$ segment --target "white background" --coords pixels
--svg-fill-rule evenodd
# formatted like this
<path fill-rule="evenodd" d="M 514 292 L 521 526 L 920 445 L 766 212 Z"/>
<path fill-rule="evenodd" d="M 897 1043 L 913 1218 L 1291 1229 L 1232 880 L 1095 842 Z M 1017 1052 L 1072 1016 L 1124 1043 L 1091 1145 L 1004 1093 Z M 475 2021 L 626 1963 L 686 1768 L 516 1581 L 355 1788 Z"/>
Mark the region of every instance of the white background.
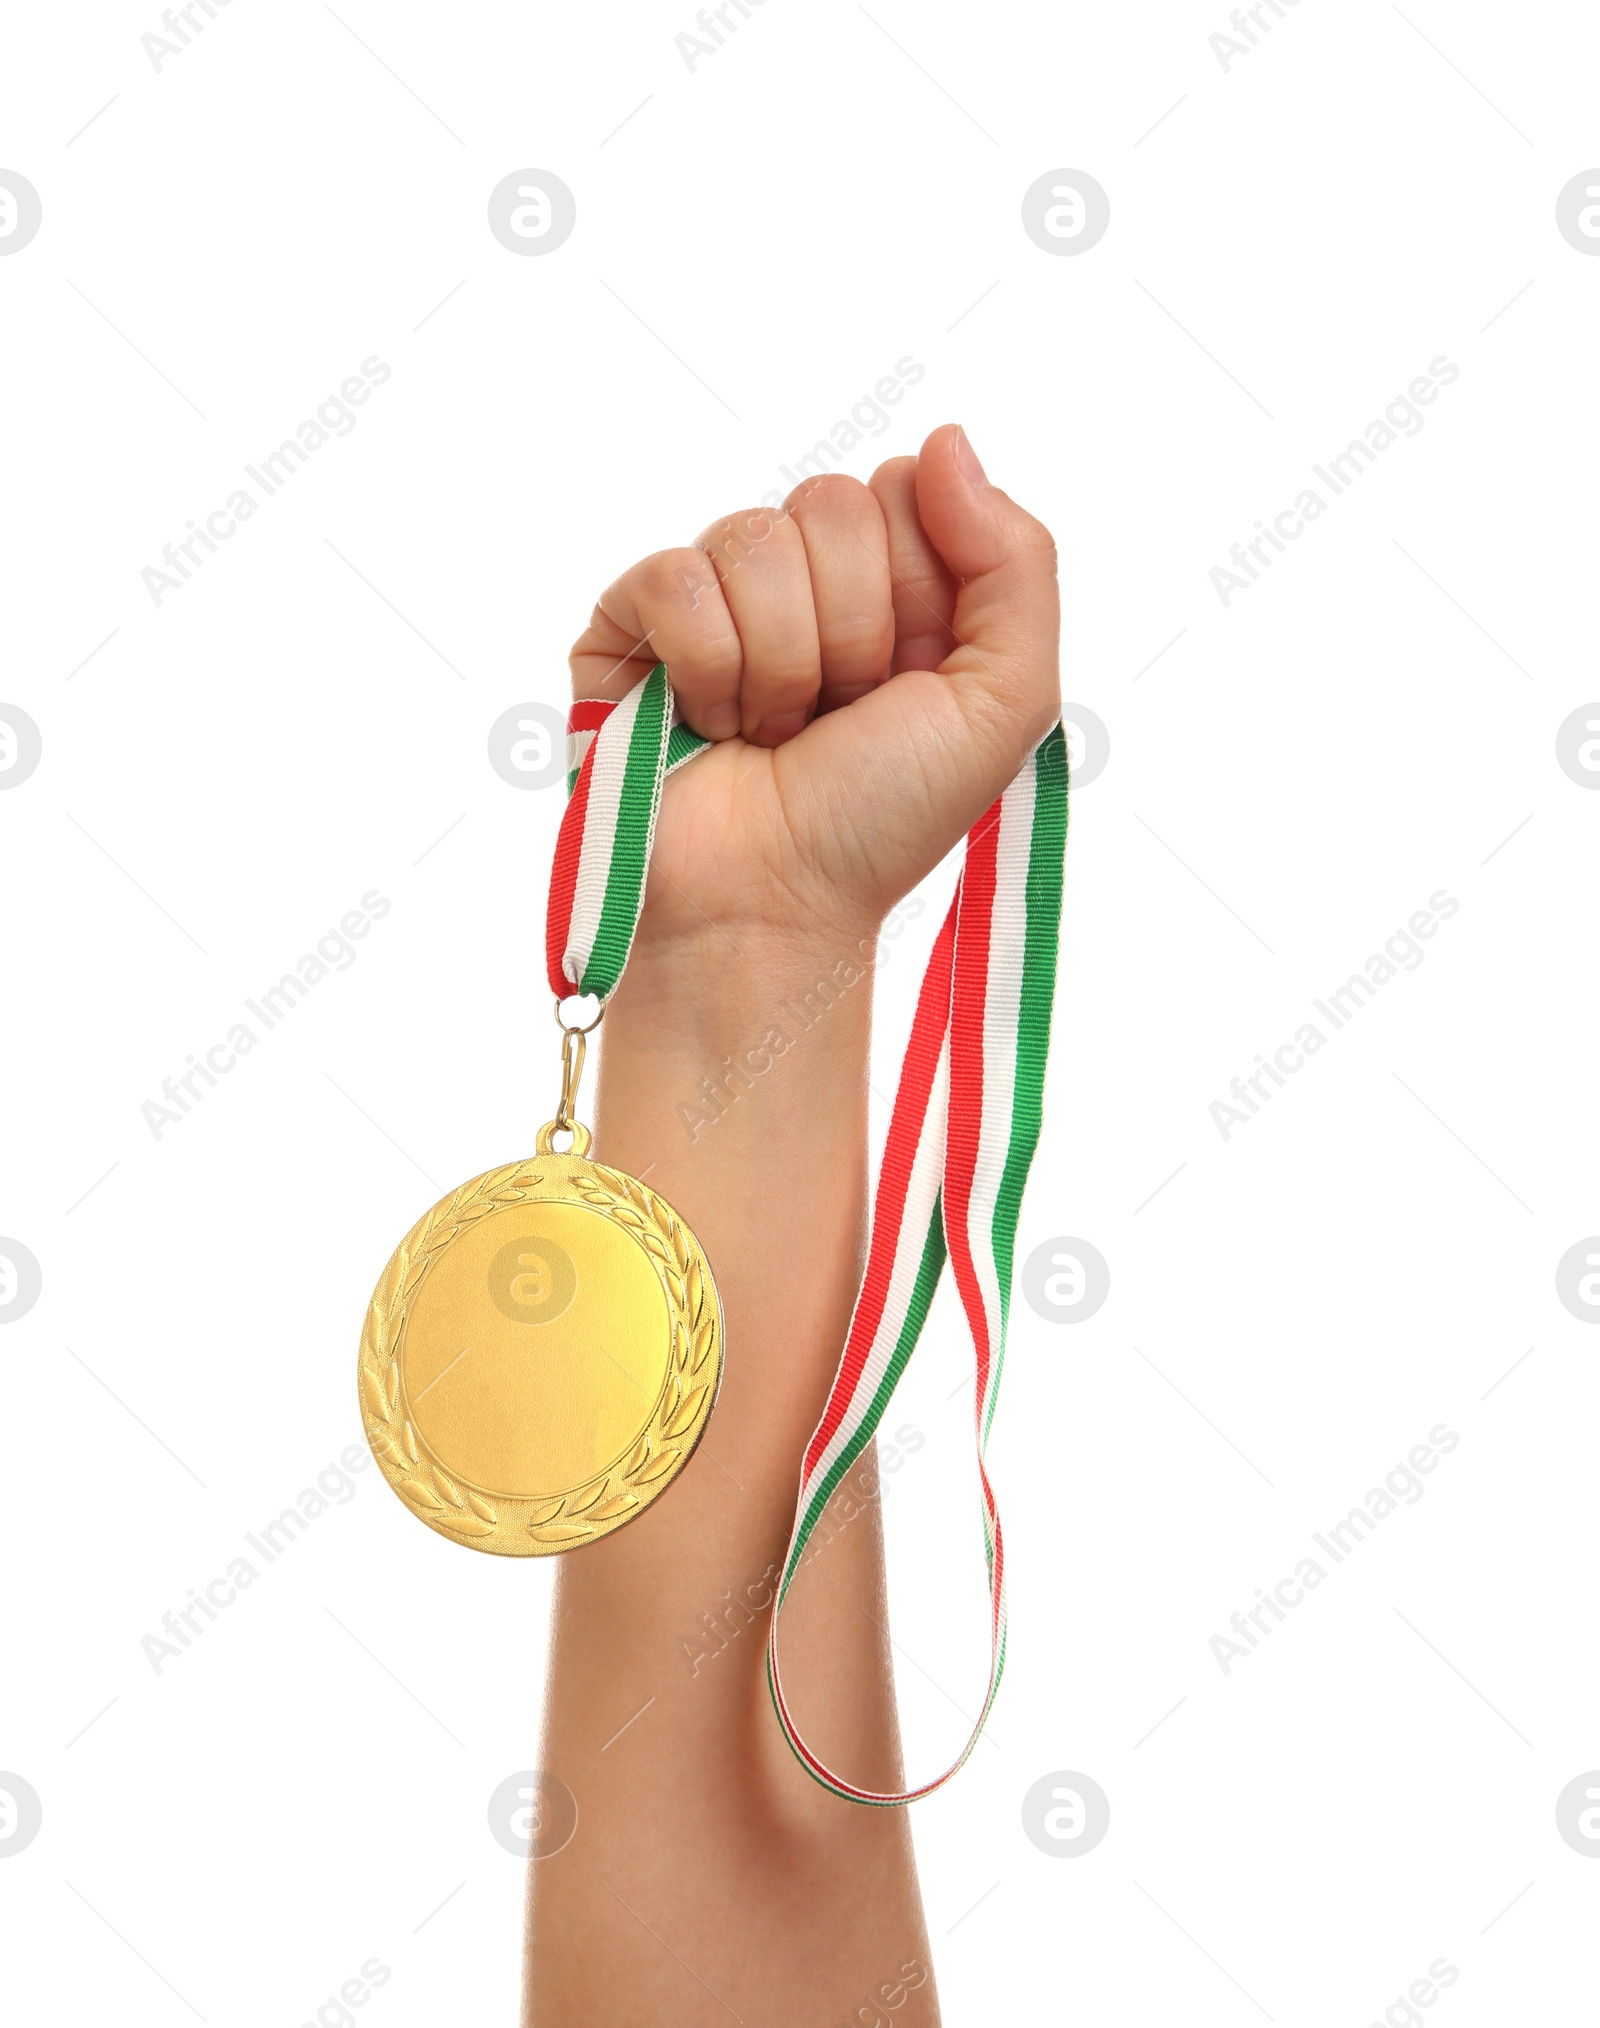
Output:
<path fill-rule="evenodd" d="M 1018 1251 L 1070 1234 L 1109 1260 L 1109 1301 L 1066 1329 L 1019 1303 L 992 1458 L 1011 1552 L 1012 1661 L 987 1743 L 914 1825 L 947 2020 L 1371 2024 L 1441 1955 L 1461 1974 L 1425 2013 L 1448 2027 L 1552 2019 L 1588 2001 L 1598 1866 L 1557 1836 L 1556 1794 L 1600 1760 L 1593 1594 L 1599 1336 L 1556 1300 L 1556 1259 L 1598 1228 L 1593 856 L 1600 801 L 1556 766 L 1556 726 L 1600 693 L 1593 647 L 1596 292 L 1600 270 L 1555 231 L 1556 191 L 1599 159 L 1590 10 L 1303 0 L 1224 71 L 1221 3 L 1001 11 L 769 0 L 691 72 L 675 44 L 689 10 L 233 1 L 157 73 L 141 46 L 154 4 L 13 10 L 0 89 L 0 161 L 41 191 L 43 229 L 0 268 L 5 646 L 0 692 L 42 728 L 39 770 L 0 801 L 7 985 L 1 1228 L 43 1263 L 40 1301 L 0 1334 L 8 1550 L 1 1762 L 41 1794 L 43 1831 L 0 1867 L 5 1991 L 19 2018 L 297 2027 L 374 1955 L 393 1970 L 363 2022 L 512 2021 L 523 1870 L 487 1833 L 489 1791 L 535 1758 L 547 1570 L 463 1553 L 413 1524 L 371 1469 L 183 1655 L 154 1672 L 140 1642 L 359 1435 L 353 1361 L 366 1296 L 392 1244 L 441 1189 L 525 1150 L 556 1089 L 540 939 L 559 792 L 519 793 L 488 767 L 487 727 L 513 704 L 563 701 L 565 648 L 616 571 L 758 497 L 905 355 L 927 373 L 846 467 L 862 475 L 949 418 L 1061 541 L 1067 695 L 1110 729 L 1109 765 L 1075 796 L 1049 1115 Z M 888 1499 L 908 1750 L 927 1769 L 954 1746 L 984 1671 L 979 1548 L 958 1330 L 943 1314 L 891 1418 L 924 1434 Z M 193 580 L 154 605 L 139 574 L 373 354 L 393 376 Z M 1460 1445 L 1287 1622 L 1225 1676 L 1207 1644 L 1441 1421 Z M 1207 1110 L 1441 887 L 1460 911 L 1291 1084 L 1225 1141 Z M 372 888 L 393 902 L 357 953 L 159 1140 L 140 1109 Z M 1223 606 L 1207 575 L 1441 354 L 1460 377 L 1258 582 Z M 521 167 L 552 170 L 576 193 L 577 230 L 547 258 L 517 258 L 486 229 L 487 192 Z M 1087 170 L 1110 193 L 1110 231 L 1076 259 L 1044 253 L 1021 230 L 1021 193 L 1053 168 Z M 1021 1797 L 1054 1770 L 1089 1773 L 1111 1798 L 1110 1834 L 1082 1857 L 1047 1856 L 1023 1835 Z M 918 965 L 907 935 L 881 980 L 876 1084 L 890 1090 Z M 643 1718 L 618 1751 L 667 1751 Z"/>

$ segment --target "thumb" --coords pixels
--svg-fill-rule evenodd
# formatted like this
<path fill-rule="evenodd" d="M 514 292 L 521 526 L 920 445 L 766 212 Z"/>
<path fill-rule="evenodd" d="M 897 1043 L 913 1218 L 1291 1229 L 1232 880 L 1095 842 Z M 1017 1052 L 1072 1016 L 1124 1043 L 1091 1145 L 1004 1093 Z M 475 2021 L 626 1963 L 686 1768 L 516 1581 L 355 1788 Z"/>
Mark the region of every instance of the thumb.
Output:
<path fill-rule="evenodd" d="M 991 737 L 1016 762 L 1046 731 L 1059 713 L 1059 603 L 1055 543 L 1045 526 L 989 481 L 962 427 L 947 424 L 934 431 L 922 446 L 915 473 L 917 511 L 925 533 L 959 587 L 950 626 L 956 644 L 938 671 L 952 680 L 974 737 Z"/>

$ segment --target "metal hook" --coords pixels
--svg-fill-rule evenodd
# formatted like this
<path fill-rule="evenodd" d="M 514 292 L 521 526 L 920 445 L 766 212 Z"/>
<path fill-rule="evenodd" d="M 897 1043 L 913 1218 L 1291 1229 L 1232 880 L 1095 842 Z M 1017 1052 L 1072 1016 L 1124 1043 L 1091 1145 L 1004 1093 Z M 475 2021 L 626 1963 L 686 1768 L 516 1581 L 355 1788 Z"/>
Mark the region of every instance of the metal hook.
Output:
<path fill-rule="evenodd" d="M 586 1056 L 586 1030 L 563 1028 L 562 1053 L 563 1074 L 561 1096 L 554 1124 L 565 1131 L 575 1128 L 574 1108 Z"/>

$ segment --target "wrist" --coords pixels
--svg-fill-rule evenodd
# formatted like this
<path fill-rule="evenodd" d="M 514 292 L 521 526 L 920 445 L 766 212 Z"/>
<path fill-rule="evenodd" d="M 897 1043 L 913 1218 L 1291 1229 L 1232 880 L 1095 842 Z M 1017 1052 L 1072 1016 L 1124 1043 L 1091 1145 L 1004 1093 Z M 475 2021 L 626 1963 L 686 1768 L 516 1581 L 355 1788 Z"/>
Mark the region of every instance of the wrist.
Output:
<path fill-rule="evenodd" d="M 880 959 L 879 924 L 870 915 L 807 926 L 803 931 L 768 923 L 653 924 L 646 909 L 625 972 L 608 1009 L 606 1026 L 611 1032 L 643 1022 L 658 1024 L 662 1039 L 683 1031 L 707 1041 L 749 1028 L 766 1017 L 804 1022 L 837 1007 L 859 1006 L 863 1016 L 870 1008 L 871 980 Z M 850 1020 L 833 1025 L 854 1030 Z"/>
<path fill-rule="evenodd" d="M 804 1164 L 816 1145 L 846 1146 L 864 1135 L 876 939 L 873 932 L 799 940 L 762 931 L 732 932 L 732 944 L 716 933 L 639 941 L 604 1019 L 595 1118 L 598 1137 L 625 1168 L 629 1157 L 664 1163 L 659 1188 L 677 1167 L 672 1150 L 686 1157 L 695 1149 L 697 1178 L 707 1179 L 703 1150 L 714 1145 L 720 1159 L 762 1177 L 782 1149 Z"/>

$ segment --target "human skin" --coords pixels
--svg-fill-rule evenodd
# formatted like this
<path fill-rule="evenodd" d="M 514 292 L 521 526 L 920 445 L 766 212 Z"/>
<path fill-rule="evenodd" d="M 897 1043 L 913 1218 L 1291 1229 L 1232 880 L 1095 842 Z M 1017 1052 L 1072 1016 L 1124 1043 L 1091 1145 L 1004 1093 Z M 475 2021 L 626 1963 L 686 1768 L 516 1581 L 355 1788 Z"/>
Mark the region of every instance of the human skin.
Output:
<path fill-rule="evenodd" d="M 1043 526 L 987 480 L 960 428 L 948 424 L 864 484 L 835 473 L 796 490 L 781 511 L 729 515 L 688 547 L 645 558 L 604 592 L 570 659 L 576 696 L 617 698 L 664 660 L 686 722 L 716 743 L 666 782 L 642 917 L 629 966 L 604 1015 L 593 1155 L 648 1181 L 692 1225 L 711 1261 L 725 1310 L 726 1360 L 721 1396 L 702 1443 L 677 1483 L 635 1522 L 562 1562 L 555 1599 L 541 1761 L 576 1797 L 578 1832 L 561 1853 L 531 1862 L 524 1970 L 524 2028 L 693 2028 L 722 2020 L 826 2028 L 846 2018 L 924 2028 L 940 2019 L 906 1811 L 855 1806 L 813 1783 L 789 1750 L 772 1711 L 763 1666 L 771 1584 L 789 1542 L 801 1458 L 837 1369 L 864 1261 L 868 1202 L 867 1089 L 872 956 L 881 922 L 994 802 L 1059 710 L 1055 549 Z M 845 1777 L 884 1791 L 903 1787 L 874 1460 L 869 1450 L 833 1498 L 831 1541 L 800 1571 L 782 1614 L 785 1686 L 807 1742 Z M 859 976 L 759 1077 L 738 1083 L 724 1066 L 742 1059 L 820 979 L 841 980 L 844 959 Z M 716 1119 L 685 1124 L 709 1076 L 727 1095 Z"/>

